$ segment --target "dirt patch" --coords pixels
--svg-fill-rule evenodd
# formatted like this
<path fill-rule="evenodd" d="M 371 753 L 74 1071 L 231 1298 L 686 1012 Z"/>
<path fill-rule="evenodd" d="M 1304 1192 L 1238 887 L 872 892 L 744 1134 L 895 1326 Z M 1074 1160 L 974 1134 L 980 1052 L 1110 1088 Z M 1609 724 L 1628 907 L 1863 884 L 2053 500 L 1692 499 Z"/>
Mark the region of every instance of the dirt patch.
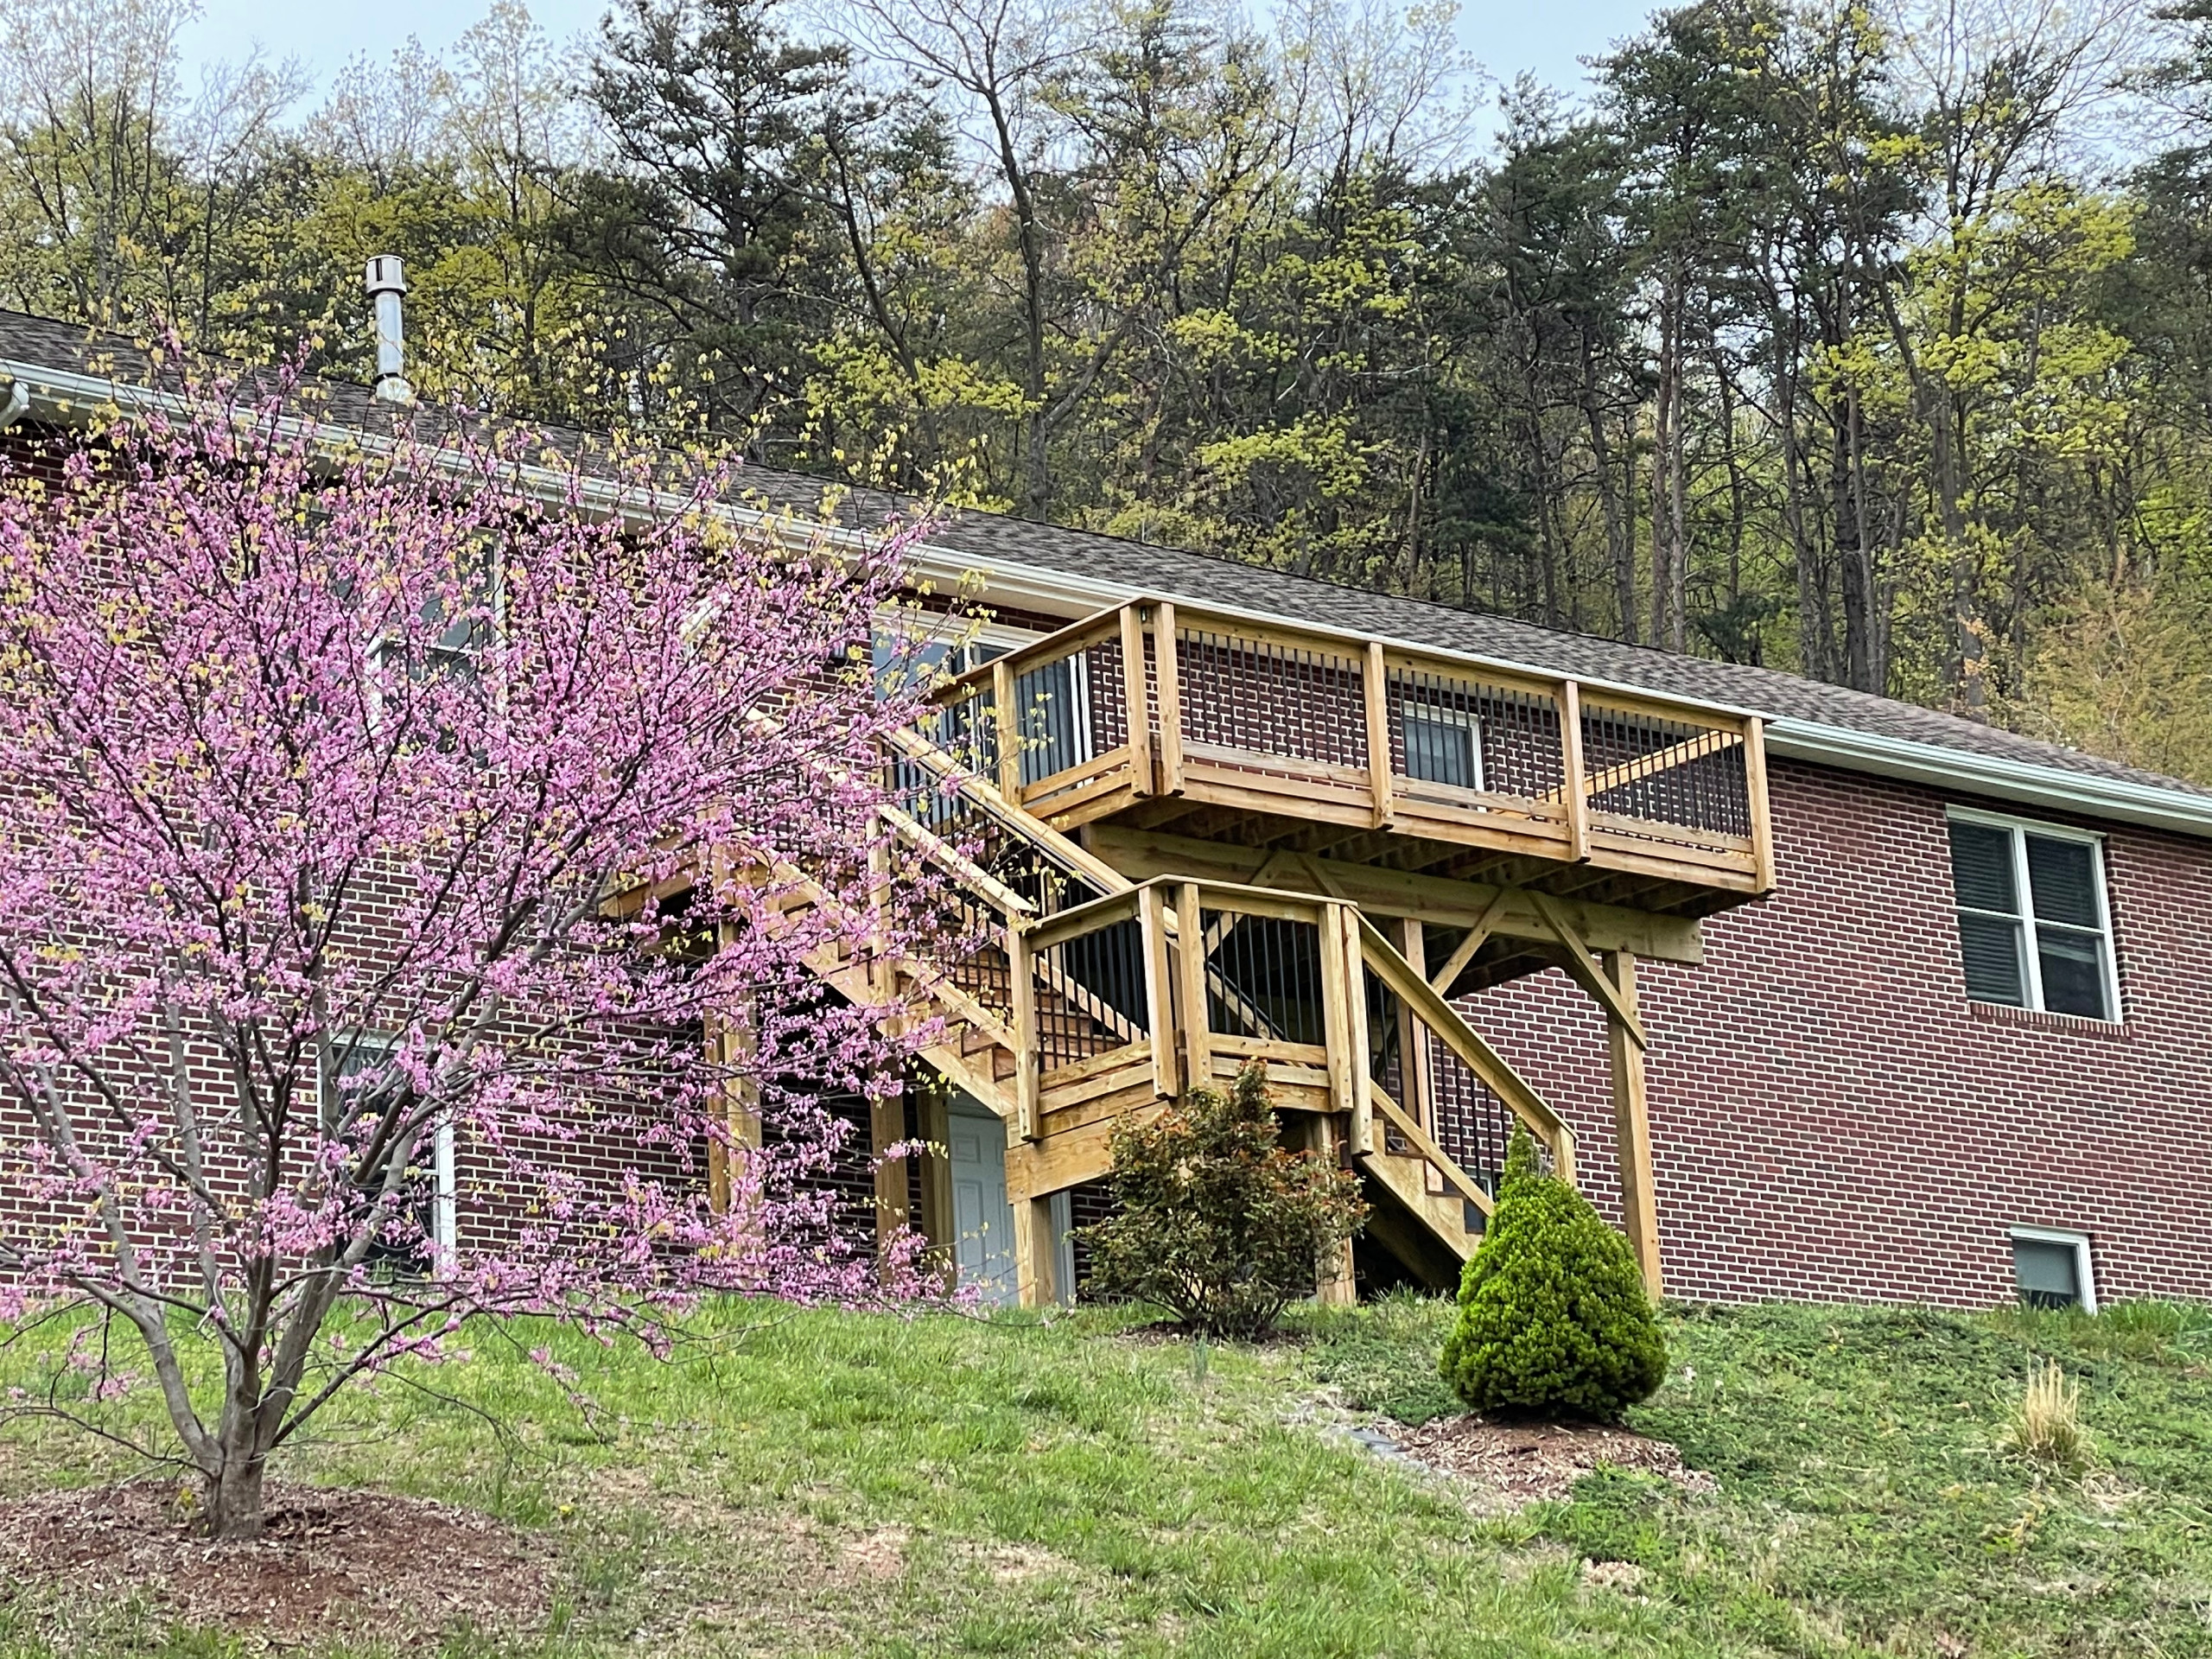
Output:
<path fill-rule="evenodd" d="M 1139 1348 L 1192 1345 L 1203 1338 L 1210 1348 L 1231 1348 L 1244 1352 L 1294 1351 L 1312 1346 L 1313 1338 L 1306 1332 L 1281 1325 L 1255 1338 L 1220 1338 L 1206 1336 L 1197 1328 L 1179 1320 L 1165 1319 L 1124 1327 L 1112 1333 L 1112 1340 Z"/>
<path fill-rule="evenodd" d="M 905 1572 L 910 1534 L 906 1527 L 892 1524 L 842 1542 L 842 1554 L 846 1563 L 863 1578 L 874 1580 L 895 1580 Z"/>
<path fill-rule="evenodd" d="M 1436 1421 L 1414 1430 L 1392 1430 L 1390 1437 L 1404 1455 L 1432 1470 L 1488 1486 L 1515 1504 L 1567 1497 L 1577 1481 L 1603 1466 L 1657 1475 L 1691 1492 L 1711 1493 L 1718 1487 L 1710 1473 L 1686 1468 L 1675 1446 L 1621 1428 L 1593 1425 L 1492 1422 L 1468 1415 Z"/>
<path fill-rule="evenodd" d="M 143 1597 L 181 1623 L 254 1633 L 282 1644 L 327 1637 L 333 1625 L 363 1624 L 388 1642 L 465 1627 L 509 1631 L 536 1625 L 547 1609 L 551 1574 L 543 1558 L 512 1531 L 482 1515 L 434 1502 L 371 1491 L 270 1484 L 265 1535 L 250 1542 L 215 1542 L 194 1533 L 168 1484 L 137 1484 L 46 1493 L 0 1503 L 0 1600 L 38 1590 L 57 1592 L 79 1605 L 112 1605 Z"/>

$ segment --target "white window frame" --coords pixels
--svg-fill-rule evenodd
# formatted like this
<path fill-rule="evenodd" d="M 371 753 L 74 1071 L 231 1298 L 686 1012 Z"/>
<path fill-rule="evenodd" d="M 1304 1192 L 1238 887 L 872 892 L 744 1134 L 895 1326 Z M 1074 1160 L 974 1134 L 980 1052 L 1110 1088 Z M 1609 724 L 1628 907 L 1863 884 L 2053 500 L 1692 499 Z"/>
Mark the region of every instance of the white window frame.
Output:
<path fill-rule="evenodd" d="M 2076 1281 L 2080 1290 L 2080 1307 L 2084 1313 L 2094 1314 L 2099 1310 L 2094 1276 L 2094 1255 L 2090 1236 L 2081 1231 L 2017 1224 L 2007 1230 L 2007 1239 L 2070 1246 L 2075 1250 Z"/>
<path fill-rule="evenodd" d="M 1407 778 L 1411 781 L 1444 788 L 1465 787 L 1476 792 L 1487 792 L 1481 717 L 1472 710 L 1426 702 L 1402 690 L 1399 698 L 1399 719 L 1407 753 Z M 1414 778 L 1411 772 L 1412 755 L 1411 725 L 1416 721 L 1439 727 L 1459 727 L 1469 734 L 1472 781 L 1470 785 L 1453 785 L 1436 780 Z"/>
<path fill-rule="evenodd" d="M 948 660 L 944 671 L 957 674 L 984 664 L 975 654 L 976 647 L 989 649 L 995 657 L 1011 654 L 1051 636 L 992 622 L 968 622 L 957 632 L 962 660 L 957 668 Z M 1071 721 L 1076 757 L 1070 765 L 1082 765 L 1096 758 L 1091 723 L 1091 690 L 1089 680 L 1087 652 L 1077 652 L 1071 659 Z M 911 626 L 917 613 L 894 607 L 878 613 L 874 626 L 881 632 L 895 633 Z M 927 613 L 932 621 L 950 620 L 934 613 Z"/>
<path fill-rule="evenodd" d="M 1970 913 L 2006 919 L 2020 925 L 2024 958 L 2022 981 L 2029 995 L 2028 1011 L 2046 1013 L 2041 973 L 2038 929 L 2025 847 L 2026 835 L 2090 846 L 2093 850 L 2092 867 L 2098 931 L 2101 938 L 2106 1015 L 2101 1024 L 2124 1025 L 2117 944 L 2109 905 L 2106 855 L 2107 838 L 2104 833 L 1962 806 L 1947 806 L 1946 820 L 2010 831 L 2015 893 L 2021 912 L 2015 916 L 1984 910 L 1961 903 L 1954 879 L 1953 914 Z M 2094 1019 L 2089 1015 L 2063 1014 L 2064 1018 Z"/>
<path fill-rule="evenodd" d="M 432 1127 L 431 1154 L 432 1190 L 430 1243 L 434 1254 L 433 1272 L 447 1272 L 457 1246 L 457 1189 L 455 1135 L 450 1116 L 439 1118 Z M 334 1071 L 336 1046 L 390 1052 L 397 1039 L 388 1034 L 356 1033 L 342 1036 L 326 1036 L 318 1071 L 318 1088 L 335 1089 L 339 1081 Z"/>
<path fill-rule="evenodd" d="M 365 691 L 367 724 L 372 732 L 381 729 L 383 704 L 382 689 L 391 667 L 390 658 L 402 641 L 388 632 L 372 639 L 367 652 L 369 671 Z M 491 625 L 496 639 L 505 639 L 508 626 L 507 588 L 505 578 L 505 560 L 503 556 L 491 567 Z M 481 644 L 454 647 L 433 645 L 429 650 L 434 664 L 469 664 L 473 668 L 480 662 Z M 488 706 L 497 714 L 506 711 L 505 685 L 500 683 L 488 687 Z M 479 670 L 479 684 L 484 684 Z"/>
<path fill-rule="evenodd" d="M 991 647 L 1001 655 L 1014 652 L 1048 636 L 995 623 L 965 621 L 944 640 L 949 648 L 957 639 L 964 658 L 976 646 Z M 912 627 L 918 618 L 925 618 L 931 624 L 952 620 L 944 613 L 920 613 L 894 606 L 878 612 L 872 626 L 879 634 L 901 634 Z M 971 659 L 964 661 L 960 668 L 947 666 L 946 672 L 957 673 L 979 664 Z"/>

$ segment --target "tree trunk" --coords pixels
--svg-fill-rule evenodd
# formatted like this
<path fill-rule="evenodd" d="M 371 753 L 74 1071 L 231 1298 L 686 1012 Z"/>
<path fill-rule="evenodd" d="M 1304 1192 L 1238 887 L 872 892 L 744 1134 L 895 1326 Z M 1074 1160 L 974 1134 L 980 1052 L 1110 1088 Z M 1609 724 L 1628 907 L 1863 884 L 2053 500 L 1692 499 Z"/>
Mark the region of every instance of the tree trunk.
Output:
<path fill-rule="evenodd" d="M 1960 430 L 1953 397 L 1931 388 L 1928 395 L 1936 411 L 1929 427 L 1934 436 L 1937 505 L 1948 553 L 1954 652 L 1951 661 L 1955 712 L 1972 720 L 1987 720 L 1986 649 L 1979 604 L 1979 576 L 1974 549 L 1967 543 L 1962 504 L 1963 490 Z"/>
<path fill-rule="evenodd" d="M 1675 446 L 1674 429 L 1679 367 L 1676 348 L 1676 295 L 1670 277 L 1662 288 L 1659 322 L 1659 360 L 1654 404 L 1653 429 L 1651 541 L 1652 544 L 1651 637 L 1655 645 L 1666 645 L 1675 551 L 1677 540 L 1671 523 Z"/>
<path fill-rule="evenodd" d="M 1635 564 L 1632 532 L 1624 534 L 1623 517 L 1597 385 L 1595 366 L 1589 332 L 1586 327 L 1581 335 L 1581 374 L 1580 400 L 1592 447 L 1594 475 L 1599 489 L 1602 518 L 1614 589 L 1615 609 L 1619 636 L 1633 643 L 1637 633 Z"/>
<path fill-rule="evenodd" d="M 264 1525 L 264 1481 L 266 1462 L 257 1449 L 225 1447 L 226 1459 L 219 1473 L 205 1478 L 204 1487 L 210 1538 L 245 1541 L 261 1536 Z"/>
<path fill-rule="evenodd" d="M 1874 581 L 1872 531 L 1866 501 L 1864 437 L 1856 385 L 1847 388 L 1834 509 L 1841 575 L 1845 632 L 1846 683 L 1858 690 L 1878 693 L 1885 690 L 1878 645 L 1878 599 Z"/>

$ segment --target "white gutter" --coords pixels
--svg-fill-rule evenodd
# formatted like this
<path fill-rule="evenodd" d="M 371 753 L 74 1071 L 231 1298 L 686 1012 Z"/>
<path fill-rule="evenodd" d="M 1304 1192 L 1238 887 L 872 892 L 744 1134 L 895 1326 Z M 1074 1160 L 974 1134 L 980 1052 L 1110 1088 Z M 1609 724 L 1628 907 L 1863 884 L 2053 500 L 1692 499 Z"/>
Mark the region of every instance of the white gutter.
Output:
<path fill-rule="evenodd" d="M 2212 797 L 1917 742 L 1791 717 L 1762 716 L 1763 711 L 1578 674 L 1572 678 L 1590 688 L 1765 719 L 1766 747 L 1777 755 L 2039 807 L 2212 839 Z M 1072 605 L 1081 614 L 1141 597 L 1157 597 L 1314 632 L 1313 620 L 1062 573 L 1030 570 L 993 571 L 987 564 L 949 555 L 925 541 L 912 563 L 925 580 L 957 585 L 973 574 L 983 576 L 988 598 L 1046 609 Z M 14 381 L 5 408 L 17 417 L 34 403 L 66 416 L 76 406 L 182 410 L 184 400 L 169 392 L 0 359 L 0 372 Z M 561 468 L 509 463 L 518 483 L 539 496 L 564 499 L 571 488 L 598 511 L 677 510 L 690 505 L 690 498 L 581 477 Z M 862 553 L 881 544 L 876 534 L 724 503 L 718 511 L 733 524 Z M 1469 653 L 1395 636 L 1367 635 L 1399 648 L 1545 678 L 1560 678 L 1559 670 Z M 295 435 L 337 435 L 344 444 L 378 453 L 397 448 L 393 442 L 352 427 L 288 418 L 282 429 Z"/>
<path fill-rule="evenodd" d="M 11 378 L 19 390 L 29 387 L 29 403 L 60 416 L 102 411 L 156 410 L 175 415 L 187 411 L 187 400 L 176 394 L 0 358 L 0 375 Z M 522 487 L 542 499 L 565 500 L 571 488 L 589 510 L 603 512 L 678 512 L 696 505 L 689 496 L 588 477 L 563 468 L 507 460 L 503 467 Z M 803 524 L 805 540 L 861 552 L 880 546 L 881 536 L 798 518 L 791 513 L 768 512 L 724 503 L 715 509 L 728 523 L 783 535 Z M 390 454 L 401 448 L 398 441 L 353 425 L 286 416 L 274 424 L 280 435 L 324 442 L 335 450 L 351 449 L 371 454 Z M 458 476 L 464 471 L 456 461 L 448 469 Z"/>
<path fill-rule="evenodd" d="M 2044 809 L 2144 826 L 2198 837 L 2212 838 L 2212 797 L 1936 746 L 1793 718 L 1773 719 L 1766 728 L 1766 747 L 1773 754 L 1936 787 L 1950 793 L 1967 792 Z"/>

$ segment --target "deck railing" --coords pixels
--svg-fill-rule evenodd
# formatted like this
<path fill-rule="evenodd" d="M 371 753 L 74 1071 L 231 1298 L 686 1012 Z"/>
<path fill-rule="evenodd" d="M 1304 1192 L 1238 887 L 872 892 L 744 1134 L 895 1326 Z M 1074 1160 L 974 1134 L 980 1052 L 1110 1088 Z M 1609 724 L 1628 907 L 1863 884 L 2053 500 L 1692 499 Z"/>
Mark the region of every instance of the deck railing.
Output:
<path fill-rule="evenodd" d="M 1034 1139 L 1127 1109 L 1132 1097 L 1166 1098 L 1194 1086 L 1222 1086 L 1253 1061 L 1266 1066 L 1278 1110 L 1344 1114 L 1353 1148 L 1426 1160 L 1433 1187 L 1488 1210 L 1513 1120 L 1527 1122 L 1559 1169 L 1573 1174 L 1573 1137 L 1554 1112 L 1350 906 L 1330 899 L 1224 884 L 1158 879 L 1017 929 L 1015 982 L 1033 986 L 1016 1082 L 1022 1133 Z"/>
<path fill-rule="evenodd" d="M 1166 796 L 1472 844 L 1543 859 L 1586 862 L 1745 892 L 1765 892 L 1774 882 L 1761 722 L 1752 716 L 1321 629 L 1284 626 L 1161 601 L 1136 601 L 1096 615 L 952 680 L 939 691 L 931 740 L 994 779 L 1005 799 L 1064 830 L 1116 813 L 1147 797 Z"/>

